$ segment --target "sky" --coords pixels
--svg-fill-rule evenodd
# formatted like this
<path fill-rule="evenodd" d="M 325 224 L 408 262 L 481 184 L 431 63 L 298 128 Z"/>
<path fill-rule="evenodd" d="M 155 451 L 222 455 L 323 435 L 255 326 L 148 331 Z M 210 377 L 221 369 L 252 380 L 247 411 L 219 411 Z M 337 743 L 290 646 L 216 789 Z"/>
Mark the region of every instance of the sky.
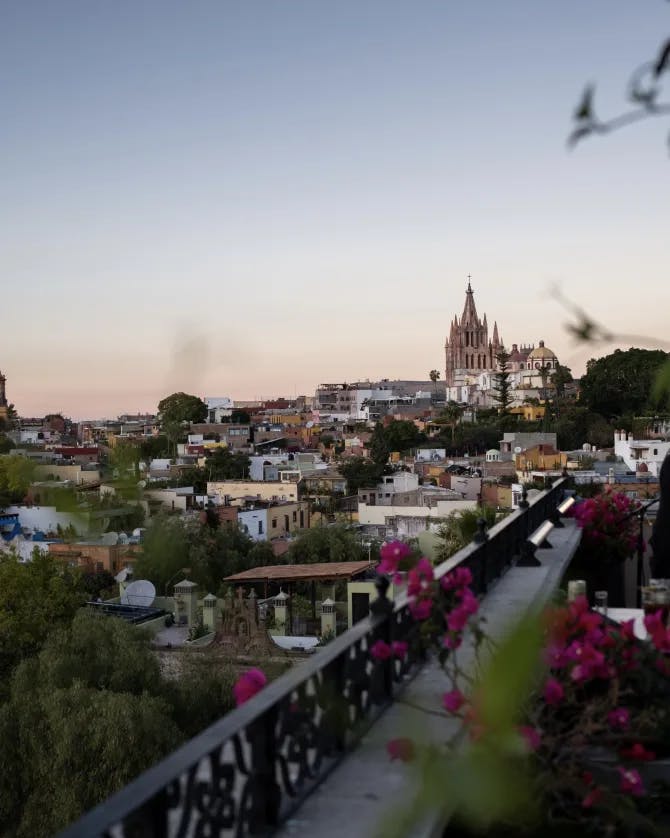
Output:
<path fill-rule="evenodd" d="M 432 368 L 444 370 L 444 340 L 454 315 L 462 312 L 469 274 L 479 313 L 497 321 L 505 344 L 545 342 L 576 373 L 615 345 L 575 345 L 564 325 L 572 319 L 551 292 L 555 288 L 617 334 L 649 335 L 649 346 L 666 337 L 670 306 L 668 208 L 670 165 L 666 144 L 669 121 L 651 121 L 566 149 L 572 114 L 586 82 L 595 82 L 597 111 L 603 118 L 626 110 L 625 89 L 632 69 L 655 56 L 670 27 L 670 6 L 662 0 L 471 0 L 189 0 L 7 0 L 0 6 L 0 368 L 7 377 L 8 396 L 23 416 L 60 411 L 79 419 L 155 409 L 159 399 L 175 390 L 241 399 L 312 394 L 320 382 L 386 378 L 425 379 Z"/>

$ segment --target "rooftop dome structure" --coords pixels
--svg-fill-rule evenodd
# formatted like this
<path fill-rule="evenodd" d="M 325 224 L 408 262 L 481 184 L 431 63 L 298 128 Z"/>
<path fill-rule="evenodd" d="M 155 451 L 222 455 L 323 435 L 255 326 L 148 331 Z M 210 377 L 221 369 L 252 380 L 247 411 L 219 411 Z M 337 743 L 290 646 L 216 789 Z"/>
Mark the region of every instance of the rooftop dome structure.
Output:
<path fill-rule="evenodd" d="M 546 347 L 543 340 L 539 340 L 539 346 L 531 350 L 528 356 L 528 361 L 556 361 L 556 356 L 554 352 Z"/>

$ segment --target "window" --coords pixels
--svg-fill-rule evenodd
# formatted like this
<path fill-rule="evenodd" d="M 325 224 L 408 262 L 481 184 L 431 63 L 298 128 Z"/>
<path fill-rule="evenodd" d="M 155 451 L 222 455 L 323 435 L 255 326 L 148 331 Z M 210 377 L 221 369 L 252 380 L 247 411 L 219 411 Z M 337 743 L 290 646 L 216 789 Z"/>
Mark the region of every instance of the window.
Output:
<path fill-rule="evenodd" d="M 277 528 L 277 520 L 278 519 L 274 518 L 272 520 L 272 528 L 275 529 Z"/>
<path fill-rule="evenodd" d="M 258 522 L 258 534 L 261 535 L 263 534 L 263 523 L 260 519 Z"/>
<path fill-rule="evenodd" d="M 292 514 L 292 519 L 295 524 L 297 521 L 297 511 L 294 510 Z"/>
<path fill-rule="evenodd" d="M 657 449 L 653 449 L 653 454 L 656 455 L 658 454 L 658 450 Z"/>

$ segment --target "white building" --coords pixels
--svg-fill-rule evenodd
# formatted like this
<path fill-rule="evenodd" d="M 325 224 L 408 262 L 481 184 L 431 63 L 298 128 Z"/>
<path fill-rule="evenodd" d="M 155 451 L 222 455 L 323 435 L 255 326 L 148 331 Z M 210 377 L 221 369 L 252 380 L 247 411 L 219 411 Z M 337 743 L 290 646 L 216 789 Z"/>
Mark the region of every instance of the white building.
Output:
<path fill-rule="evenodd" d="M 623 430 L 614 432 L 614 452 L 616 457 L 622 459 L 630 471 L 643 471 L 654 476 L 658 476 L 662 462 L 670 450 L 670 442 L 658 439 L 650 440 L 635 440 L 632 434 L 628 434 Z M 640 468 L 643 464 L 646 468 Z"/>

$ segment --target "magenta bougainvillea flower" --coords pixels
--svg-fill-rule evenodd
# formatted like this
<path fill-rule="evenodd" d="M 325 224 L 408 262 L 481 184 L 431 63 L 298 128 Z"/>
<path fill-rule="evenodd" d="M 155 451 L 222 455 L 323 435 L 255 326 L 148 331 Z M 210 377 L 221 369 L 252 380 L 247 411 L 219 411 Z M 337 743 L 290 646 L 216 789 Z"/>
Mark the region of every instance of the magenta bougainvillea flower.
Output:
<path fill-rule="evenodd" d="M 373 644 L 370 649 L 370 655 L 376 660 L 384 661 L 392 657 L 393 654 L 392 649 L 386 642 L 380 639 Z"/>
<path fill-rule="evenodd" d="M 240 676 L 233 687 L 233 692 L 236 703 L 238 706 L 244 703 L 250 699 L 263 689 L 267 683 L 267 679 L 264 673 L 259 668 L 251 668 Z"/>
<path fill-rule="evenodd" d="M 397 572 L 399 563 L 411 555 L 411 550 L 408 545 L 400 541 L 393 541 L 383 545 L 380 550 L 380 557 L 381 561 L 377 567 L 377 572 L 381 574 L 387 574 L 392 575 Z"/>
<path fill-rule="evenodd" d="M 453 714 L 458 712 L 464 703 L 465 702 L 465 698 L 461 691 L 456 688 L 444 694 L 443 699 L 443 705 L 448 712 Z"/>
<path fill-rule="evenodd" d="M 399 760 L 403 762 L 410 762 L 415 757 L 415 746 L 413 741 L 408 738 L 396 738 L 388 742 L 386 748 L 391 760 Z"/>
<path fill-rule="evenodd" d="M 641 776 L 636 769 L 627 769 L 619 765 L 617 769 L 620 775 L 620 789 L 623 793 L 635 796 L 641 796 L 645 794 L 645 790 Z"/>

